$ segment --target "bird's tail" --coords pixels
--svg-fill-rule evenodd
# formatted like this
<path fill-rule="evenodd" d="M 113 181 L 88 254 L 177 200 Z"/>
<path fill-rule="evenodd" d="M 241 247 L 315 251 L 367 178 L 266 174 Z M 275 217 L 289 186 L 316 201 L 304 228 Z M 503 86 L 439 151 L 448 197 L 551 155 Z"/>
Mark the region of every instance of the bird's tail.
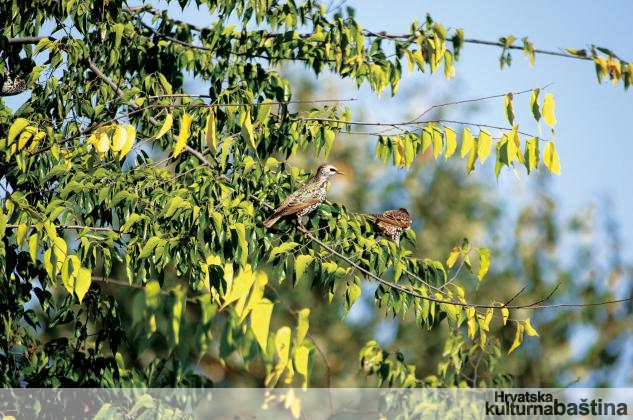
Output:
<path fill-rule="evenodd" d="M 270 228 L 279 220 L 281 216 L 276 216 L 278 215 L 274 214 L 268 218 L 263 222 L 266 228 Z"/>

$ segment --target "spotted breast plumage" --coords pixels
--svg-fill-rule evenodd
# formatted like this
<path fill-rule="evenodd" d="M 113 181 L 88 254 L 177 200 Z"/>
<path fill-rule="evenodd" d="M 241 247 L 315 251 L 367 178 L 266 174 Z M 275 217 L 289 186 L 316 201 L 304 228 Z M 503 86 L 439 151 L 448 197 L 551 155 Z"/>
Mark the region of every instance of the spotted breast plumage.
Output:
<path fill-rule="evenodd" d="M 268 228 L 272 227 L 278 220 L 286 216 L 294 215 L 301 230 L 306 230 L 300 219 L 318 208 L 321 203 L 325 201 L 328 182 L 331 177 L 336 174 L 343 174 L 338 169 L 329 164 L 325 164 L 318 167 L 316 174 L 301 187 L 292 193 L 274 210 L 273 214 L 264 221 L 264 225 Z"/>
<path fill-rule="evenodd" d="M 412 220 L 408 212 L 404 207 L 399 209 L 388 210 L 379 215 L 373 215 L 369 216 L 370 221 L 374 224 L 379 233 L 387 237 L 398 244 L 399 244 L 400 238 L 404 231 L 410 227 L 412 223 Z"/>

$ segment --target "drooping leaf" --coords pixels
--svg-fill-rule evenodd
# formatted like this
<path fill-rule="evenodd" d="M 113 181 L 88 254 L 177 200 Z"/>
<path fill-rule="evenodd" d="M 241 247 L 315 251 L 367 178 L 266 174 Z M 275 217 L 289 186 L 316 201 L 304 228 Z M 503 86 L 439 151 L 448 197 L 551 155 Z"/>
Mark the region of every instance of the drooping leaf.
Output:
<path fill-rule="evenodd" d="M 257 145 L 255 135 L 253 130 L 250 112 L 250 107 L 247 106 L 242 113 L 240 118 L 241 134 L 242 138 L 252 150 L 257 150 Z"/>
<path fill-rule="evenodd" d="M 556 123 L 555 110 L 555 103 L 553 95 L 550 92 L 545 95 L 542 111 L 543 118 L 548 125 L 553 128 Z"/>
<path fill-rule="evenodd" d="M 169 112 L 166 116 L 162 126 L 159 131 L 154 137 L 155 140 L 158 140 L 170 130 L 173 124 L 173 115 Z"/>
<path fill-rule="evenodd" d="M 548 142 L 545 148 L 544 153 L 543 160 L 546 167 L 549 171 L 555 174 L 560 175 L 560 171 L 561 169 L 559 157 L 553 142 Z"/>
<path fill-rule="evenodd" d="M 479 269 L 477 275 L 478 280 L 481 281 L 484 277 L 488 271 L 490 264 L 490 253 L 489 249 L 485 248 L 480 248 L 479 251 L 480 260 L 480 264 Z"/>
<path fill-rule="evenodd" d="M 523 340 L 524 326 L 521 322 L 517 322 L 517 327 L 514 340 L 511 347 L 508 352 L 508 354 L 512 353 L 515 349 L 519 347 Z"/>
<path fill-rule="evenodd" d="M 463 159 L 473 148 L 474 146 L 474 139 L 469 129 L 468 128 L 464 128 L 462 138 L 461 152 L 460 154 Z"/>
<path fill-rule="evenodd" d="M 213 154 L 216 154 L 218 149 L 216 127 L 216 123 L 215 108 L 210 106 L 208 113 L 205 129 L 205 134 L 207 145 L 207 147 L 211 150 Z"/>
<path fill-rule="evenodd" d="M 192 118 L 190 114 L 184 113 L 181 122 L 180 130 L 173 152 L 173 157 L 177 157 L 181 152 L 184 148 L 191 134 L 190 130 L 191 126 Z"/>
<path fill-rule="evenodd" d="M 483 163 L 489 155 L 491 150 L 492 140 L 491 135 L 487 131 L 482 129 L 479 134 L 477 142 L 478 151 L 477 154 L 481 163 Z"/>
<path fill-rule="evenodd" d="M 261 349 L 266 353 L 267 347 L 268 337 L 271 317 L 274 304 L 269 300 L 264 298 L 254 306 L 250 314 L 250 327 Z"/>
<path fill-rule="evenodd" d="M 309 255 L 300 255 L 295 258 L 294 267 L 296 283 L 299 283 L 303 277 L 306 271 L 308 265 L 313 261 L 313 257 Z"/>
<path fill-rule="evenodd" d="M 538 332 L 532 327 L 531 323 L 530 318 L 527 318 L 524 322 L 525 331 L 528 335 L 529 336 L 539 336 Z"/>
<path fill-rule="evenodd" d="M 514 115 L 513 104 L 513 93 L 509 93 L 505 95 L 504 102 L 504 106 L 506 118 L 511 127 L 514 125 L 515 113 Z"/>
<path fill-rule="evenodd" d="M 448 127 L 445 127 L 445 131 L 446 147 L 445 159 L 448 160 L 454 153 L 457 147 L 456 134 L 454 130 Z"/>
<path fill-rule="evenodd" d="M 8 146 L 12 144 L 14 140 L 22 131 L 24 129 L 29 125 L 29 121 L 24 118 L 16 118 L 9 128 L 7 139 L 7 144 Z"/>

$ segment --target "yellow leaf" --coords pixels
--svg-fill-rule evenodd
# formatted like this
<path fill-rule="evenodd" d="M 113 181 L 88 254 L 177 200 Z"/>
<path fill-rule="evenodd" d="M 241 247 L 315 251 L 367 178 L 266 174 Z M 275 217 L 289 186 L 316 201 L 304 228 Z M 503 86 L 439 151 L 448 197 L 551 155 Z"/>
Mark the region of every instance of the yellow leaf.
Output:
<path fill-rule="evenodd" d="M 210 107 L 207 120 L 205 129 L 207 145 L 211 151 L 216 155 L 218 147 L 217 144 L 216 124 L 215 117 L 215 107 Z"/>
<path fill-rule="evenodd" d="M 509 163 L 510 165 L 515 158 L 518 150 L 517 146 L 518 132 L 518 126 L 515 125 L 509 135 L 507 139 L 506 147 L 507 155 L 506 157 L 508 165 Z"/>
<path fill-rule="evenodd" d="M 16 231 L 16 242 L 19 248 L 21 248 L 22 247 L 24 243 L 26 238 L 26 234 L 28 230 L 28 226 L 23 223 L 18 226 L 18 227 Z"/>
<path fill-rule="evenodd" d="M 446 264 L 449 269 L 454 265 L 461 252 L 461 250 L 459 247 L 455 246 L 451 251 L 448 258 L 447 259 Z"/>
<path fill-rule="evenodd" d="M 433 128 L 432 134 L 433 154 L 435 159 L 437 159 L 440 155 L 442 151 L 443 146 L 442 139 L 442 132 L 435 128 Z"/>
<path fill-rule="evenodd" d="M 481 130 L 479 134 L 477 143 L 478 145 L 478 154 L 480 162 L 483 163 L 489 155 L 490 153 L 492 141 L 490 133 L 485 130 Z"/>
<path fill-rule="evenodd" d="M 277 355 L 279 358 L 279 364 L 285 366 L 286 366 L 289 360 L 290 340 L 291 334 L 291 330 L 288 326 L 283 326 L 276 331 L 274 343 Z"/>
<path fill-rule="evenodd" d="M 23 129 L 27 127 L 30 122 L 24 118 L 17 118 L 12 124 L 9 129 L 8 134 L 7 141 L 7 145 L 11 145 L 16 137 L 21 133 Z"/>
<path fill-rule="evenodd" d="M 70 255 L 64 260 L 62 268 L 62 281 L 68 293 L 72 295 L 74 293 L 75 285 L 75 280 L 78 275 L 80 267 L 80 263 L 79 258 L 75 255 Z"/>
<path fill-rule="evenodd" d="M 112 139 L 112 143 L 111 148 L 114 152 L 118 152 L 123 149 L 126 143 L 127 137 L 127 132 L 123 126 L 117 125 Z"/>
<path fill-rule="evenodd" d="M 185 146 L 191 134 L 190 129 L 192 118 L 190 114 L 186 113 L 182 117 L 180 130 L 175 146 L 174 145 L 173 157 L 177 157 Z"/>
<path fill-rule="evenodd" d="M 505 326 L 507 322 L 509 315 L 509 311 L 506 307 L 502 307 L 501 310 L 503 322 L 504 327 Z"/>
<path fill-rule="evenodd" d="M 476 333 L 476 321 L 475 314 L 476 316 L 476 311 L 474 307 L 466 307 L 467 322 L 468 336 L 473 339 Z"/>
<path fill-rule="evenodd" d="M 170 130 L 173 124 L 173 117 L 171 113 L 168 113 L 166 117 L 164 122 L 161 128 L 158 133 L 154 136 L 155 141 L 156 140 L 160 138 Z"/>
<path fill-rule="evenodd" d="M 523 338 L 524 328 L 523 324 L 517 322 L 517 328 L 514 340 L 512 345 L 508 352 L 509 355 L 512 351 L 513 351 L 520 346 L 521 343 Z"/>
<path fill-rule="evenodd" d="M 124 158 L 129 152 L 132 148 L 135 143 L 136 135 L 136 128 L 132 125 L 128 125 L 125 127 L 126 133 L 126 143 L 120 151 L 120 160 Z"/>
<path fill-rule="evenodd" d="M 98 153 L 102 156 L 109 150 L 110 146 L 110 141 L 108 136 L 106 132 L 101 132 L 98 137 L 98 138 L 95 139 L 95 143 L 93 143 Z"/>
<path fill-rule="evenodd" d="M 463 158 L 473 149 L 474 143 L 474 139 L 469 129 L 468 128 L 464 128 L 463 132 L 461 150 L 461 157 Z"/>
<path fill-rule="evenodd" d="M 264 298 L 255 304 L 250 314 L 250 327 L 262 351 L 266 352 L 267 346 L 270 323 L 270 321 L 273 309 L 273 303 L 269 300 Z"/>
<path fill-rule="evenodd" d="M 31 258 L 34 263 L 37 259 L 37 252 L 39 236 L 38 233 L 35 233 L 30 236 L 29 241 L 29 251 Z"/>
<path fill-rule="evenodd" d="M 307 388 L 308 382 L 308 375 L 309 357 L 310 349 L 304 346 L 300 346 L 295 350 L 294 359 L 294 364 L 296 372 L 303 376 L 302 388 Z"/>
<path fill-rule="evenodd" d="M 254 135 L 250 113 L 250 107 L 247 106 L 242 113 L 240 120 L 241 128 L 241 136 L 253 150 L 256 150 L 257 146 L 255 139 L 255 135 Z"/>
<path fill-rule="evenodd" d="M 223 304 L 222 309 L 226 307 L 229 304 L 241 298 L 246 296 L 249 292 L 256 279 L 256 277 L 253 273 L 250 265 L 246 265 L 240 272 L 238 276 L 233 279 L 232 286 L 227 295 Z"/>
<path fill-rule="evenodd" d="M 526 163 L 526 167 L 529 174 L 533 170 L 537 168 L 539 159 L 539 142 L 537 138 L 531 138 L 526 141 L 526 149 L 524 159 Z"/>
<path fill-rule="evenodd" d="M 91 270 L 87 268 L 81 267 L 78 274 L 76 280 L 75 278 L 75 283 L 74 290 L 80 302 L 81 303 L 85 295 L 88 291 L 91 284 Z"/>
<path fill-rule="evenodd" d="M 548 170 L 553 173 L 560 175 L 560 170 L 561 170 L 559 158 L 557 151 L 553 142 L 548 142 L 545 148 L 544 153 L 544 163 Z"/>
<path fill-rule="evenodd" d="M 456 149 L 457 144 L 456 139 L 456 134 L 454 130 L 448 127 L 445 127 L 445 131 L 446 147 L 445 159 L 448 160 L 454 153 Z"/>
<path fill-rule="evenodd" d="M 556 119 L 554 109 L 555 111 L 555 103 L 553 95 L 551 93 L 547 93 L 545 96 L 543 105 L 542 110 L 542 115 L 544 120 L 550 127 L 554 127 L 556 123 Z"/>
<path fill-rule="evenodd" d="M 481 281 L 484 277 L 488 271 L 490 264 L 490 251 L 486 248 L 480 248 L 479 251 L 480 260 L 480 264 L 479 269 L 477 275 L 478 280 Z"/>
<path fill-rule="evenodd" d="M 298 316 L 298 323 L 296 333 L 296 344 L 301 345 L 307 333 L 309 326 L 309 319 L 310 309 L 304 308 L 299 311 Z"/>
<path fill-rule="evenodd" d="M 539 336 L 538 332 L 531 326 L 530 318 L 529 318 L 524 321 L 525 332 L 529 335 L 527 336 Z"/>

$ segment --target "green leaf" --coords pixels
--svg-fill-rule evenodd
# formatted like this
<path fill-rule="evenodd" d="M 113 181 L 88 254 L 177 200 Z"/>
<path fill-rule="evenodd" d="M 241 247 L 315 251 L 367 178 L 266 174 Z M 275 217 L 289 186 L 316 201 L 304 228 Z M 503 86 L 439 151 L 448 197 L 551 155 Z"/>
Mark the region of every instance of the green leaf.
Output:
<path fill-rule="evenodd" d="M 478 148 L 477 154 L 481 163 L 483 163 L 489 155 L 491 150 L 492 140 L 490 133 L 485 130 L 481 130 L 479 134 L 477 142 Z"/>
<path fill-rule="evenodd" d="M 69 255 L 63 263 L 62 272 L 62 281 L 65 287 L 69 294 L 73 295 L 75 290 L 75 281 L 79 274 L 80 268 L 81 267 L 79 258 L 74 255 Z"/>
<path fill-rule="evenodd" d="M 215 108 L 210 106 L 208 113 L 205 129 L 205 134 L 207 146 L 212 152 L 215 155 L 218 149 L 216 127 L 216 123 Z"/>
<path fill-rule="evenodd" d="M 539 157 L 539 140 L 536 138 L 531 138 L 526 141 L 526 149 L 524 155 L 524 159 L 526 168 L 529 174 L 530 172 L 538 167 Z"/>
<path fill-rule="evenodd" d="M 7 146 L 10 146 L 14 140 L 22 131 L 25 128 L 29 125 L 29 121 L 24 118 L 17 118 L 12 124 L 9 129 L 8 133 L 7 142 Z"/>
<path fill-rule="evenodd" d="M 512 127 L 514 124 L 515 115 L 513 109 L 513 93 L 509 93 L 505 95 L 504 103 L 504 107 L 507 121 Z"/>
<path fill-rule="evenodd" d="M 462 158 L 463 158 L 473 149 L 474 145 L 474 139 L 469 129 L 468 128 L 464 128 L 462 138 L 461 153 L 460 153 Z"/>
<path fill-rule="evenodd" d="M 445 156 L 445 160 L 448 160 L 454 153 L 456 149 L 457 143 L 456 138 L 456 134 L 454 130 L 448 127 L 445 127 L 446 150 Z"/>
<path fill-rule="evenodd" d="M 299 244 L 295 242 L 285 242 L 280 245 L 272 249 L 269 257 L 268 262 L 271 262 L 277 255 L 288 252 L 298 246 Z"/>
<path fill-rule="evenodd" d="M 250 314 L 250 327 L 254 334 L 257 342 L 262 350 L 266 353 L 271 316 L 274 304 L 269 300 L 264 298 L 256 304 L 254 306 Z"/>
<path fill-rule="evenodd" d="M 294 266 L 295 278 L 297 283 L 301 281 L 306 271 L 308 265 L 313 262 L 313 257 L 309 255 L 300 255 L 295 258 Z"/>
<path fill-rule="evenodd" d="M 165 242 L 166 241 L 157 236 L 153 236 L 146 242 L 140 253 L 139 258 L 146 258 L 153 254 L 154 251 L 156 247 L 160 244 L 164 244 Z"/>
<path fill-rule="evenodd" d="M 173 124 L 173 117 L 171 113 L 167 114 L 164 122 L 158 133 L 154 136 L 154 139 L 157 140 L 159 139 L 171 129 Z"/>
<path fill-rule="evenodd" d="M 480 248 L 479 251 L 480 262 L 479 269 L 477 275 L 478 280 L 481 281 L 484 277 L 488 271 L 490 264 L 490 253 L 489 249 L 485 248 Z"/>
<path fill-rule="evenodd" d="M 539 122 L 541 118 L 541 112 L 539 107 L 538 98 L 540 91 L 541 90 L 537 88 L 537 89 L 532 90 L 530 101 L 530 106 L 532 113 L 533 116 L 536 121 Z"/>
<path fill-rule="evenodd" d="M 553 95 L 551 93 L 547 93 L 545 96 L 543 105 L 542 110 L 543 118 L 548 125 L 553 128 L 556 123 L 555 110 L 555 103 Z"/>
<path fill-rule="evenodd" d="M 181 152 L 185 146 L 190 136 L 191 132 L 190 130 L 192 119 L 191 115 L 187 113 L 184 113 L 181 122 L 180 130 L 175 146 L 174 145 L 173 157 L 177 157 Z"/>
<path fill-rule="evenodd" d="M 555 174 L 560 175 L 560 170 L 561 170 L 559 158 L 557 151 L 553 142 L 548 142 L 545 148 L 543 157 L 544 163 L 547 169 L 551 172 Z"/>
<path fill-rule="evenodd" d="M 241 133 L 242 139 L 253 149 L 251 150 L 256 150 L 257 146 L 255 136 L 253 130 L 250 112 L 250 107 L 247 106 L 242 113 L 240 119 Z"/>
<path fill-rule="evenodd" d="M 121 226 L 120 230 L 123 234 L 123 232 L 127 232 L 134 224 L 141 220 L 146 220 L 149 218 L 145 215 L 138 214 L 136 213 L 132 213 L 127 219 L 125 223 Z"/>
<path fill-rule="evenodd" d="M 361 295 L 361 289 L 359 285 L 355 283 L 348 284 L 345 294 L 345 299 L 343 312 L 343 316 L 346 316 L 349 311 L 353 305 Z"/>
<path fill-rule="evenodd" d="M 244 225 L 241 223 L 236 223 L 234 226 L 238 239 L 238 244 L 240 248 L 240 265 L 245 266 L 247 261 L 248 255 L 248 243 L 246 240 L 246 234 Z"/>
<path fill-rule="evenodd" d="M 302 344 L 309 328 L 309 321 L 310 309 L 304 308 L 299 311 L 297 316 L 298 320 L 297 328 L 296 333 L 296 340 L 295 342 L 297 346 Z"/>
<path fill-rule="evenodd" d="M 190 203 L 178 196 L 175 196 L 168 201 L 167 208 L 165 215 L 166 218 L 171 218 L 178 210 L 183 209 L 190 209 L 193 207 Z"/>
<path fill-rule="evenodd" d="M 334 143 L 335 139 L 335 132 L 332 130 L 325 128 L 323 129 L 324 147 L 323 149 L 324 153 L 324 157 L 326 158 L 328 157 Z"/>

